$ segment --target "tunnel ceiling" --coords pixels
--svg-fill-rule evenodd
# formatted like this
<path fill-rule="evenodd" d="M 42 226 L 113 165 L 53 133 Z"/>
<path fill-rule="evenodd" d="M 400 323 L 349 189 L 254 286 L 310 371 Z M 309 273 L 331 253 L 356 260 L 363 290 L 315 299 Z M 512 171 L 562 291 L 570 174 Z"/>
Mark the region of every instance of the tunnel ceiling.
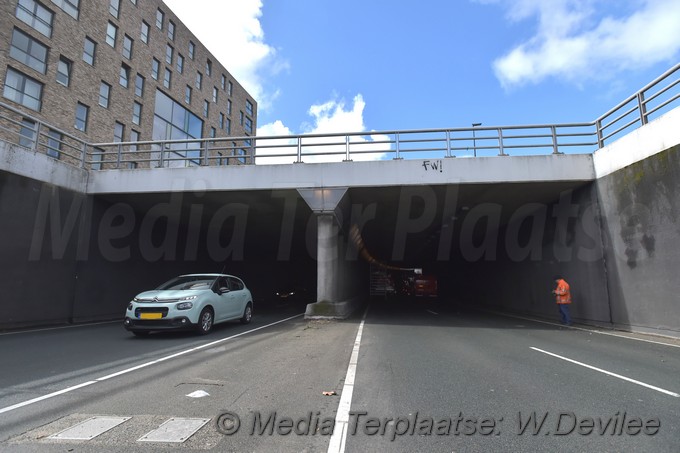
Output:
<path fill-rule="evenodd" d="M 477 184 L 438 186 L 350 188 L 346 197 L 341 221 L 346 234 L 351 223 L 358 224 L 365 246 L 375 258 L 385 262 L 410 267 L 418 267 L 436 259 L 442 229 L 453 228 L 452 249 L 459 246 L 459 234 L 466 215 L 473 210 L 478 214 L 490 209 L 500 213 L 500 224 L 504 225 L 516 210 L 530 203 L 551 204 L 558 200 L 562 192 L 587 184 L 586 182 L 522 183 Z M 245 258 L 254 257 L 274 260 L 282 250 L 281 241 L 290 242 L 291 256 L 313 254 L 316 238 L 316 224 L 311 211 L 294 189 L 270 191 L 230 191 L 195 193 L 108 194 L 96 197 L 109 205 L 121 203 L 130 205 L 140 219 L 152 209 L 164 208 L 178 217 L 180 225 L 187 226 L 193 210 L 200 211 L 200 228 L 206 230 L 220 210 L 247 208 Z M 225 222 L 223 227 L 227 235 L 231 224 Z"/>

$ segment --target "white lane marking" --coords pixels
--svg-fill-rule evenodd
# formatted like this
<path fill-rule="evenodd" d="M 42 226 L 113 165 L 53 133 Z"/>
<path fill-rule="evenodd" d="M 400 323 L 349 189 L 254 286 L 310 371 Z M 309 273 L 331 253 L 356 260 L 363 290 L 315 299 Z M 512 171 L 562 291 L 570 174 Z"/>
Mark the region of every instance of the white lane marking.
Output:
<path fill-rule="evenodd" d="M 48 437 L 48 439 L 69 440 L 90 440 L 102 434 L 131 419 L 131 417 L 94 416 L 86 420 Z"/>
<path fill-rule="evenodd" d="M 0 414 L 14 410 L 23 407 L 51 398 L 100 382 L 125 374 L 162 362 L 203 349 L 211 347 L 215 345 L 247 334 L 285 322 L 298 317 L 303 316 L 303 314 L 299 314 L 272 323 L 218 340 L 186 350 L 148 362 L 108 375 L 80 384 L 55 392 L 29 400 L 6 407 L 0 409 Z"/>
<path fill-rule="evenodd" d="M 429 310 L 425 310 L 429 313 L 430 313 L 434 315 L 438 315 L 438 313 L 428 309 Z"/>
<path fill-rule="evenodd" d="M 534 347 L 530 347 L 530 349 L 573 363 L 602 373 L 614 377 L 651 389 L 674 397 L 680 397 L 680 394 L 658 387 L 621 375 L 599 368 L 562 356 Z"/>
<path fill-rule="evenodd" d="M 362 334 L 368 309 L 367 308 L 360 323 L 350 359 L 337 412 L 336 411 L 335 426 L 329 444 L 328 453 L 343 453 L 345 449 L 349 416 L 358 360 L 358 355 L 361 342 Z"/>
<path fill-rule="evenodd" d="M 556 326 L 593 333 L 621 338 L 643 342 L 666 346 L 680 348 L 680 344 L 675 344 L 633 337 L 625 335 L 585 328 L 573 326 L 566 326 L 558 323 L 546 321 L 515 315 L 493 311 L 488 311 L 497 315 L 525 320 L 538 323 Z"/>
<path fill-rule="evenodd" d="M 67 329 L 99 325 L 106 324 L 120 323 L 122 321 L 119 320 L 115 321 L 109 321 L 90 323 L 80 324 L 65 326 L 51 327 L 38 329 L 24 330 L 8 332 L 0 333 L 0 336 L 13 335 L 28 333 L 42 332 L 47 331 Z"/>
<path fill-rule="evenodd" d="M 91 385 L 96 383 L 96 381 L 89 381 L 62 390 L 38 397 L 19 403 L 6 407 L 0 409 L 0 414 L 7 412 L 26 406 L 57 396 Z"/>

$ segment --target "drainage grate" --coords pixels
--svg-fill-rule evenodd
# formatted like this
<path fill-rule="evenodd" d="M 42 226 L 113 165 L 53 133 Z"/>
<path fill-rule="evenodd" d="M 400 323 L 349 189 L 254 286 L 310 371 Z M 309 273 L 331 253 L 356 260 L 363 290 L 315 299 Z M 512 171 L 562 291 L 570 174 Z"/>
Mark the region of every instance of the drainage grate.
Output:
<path fill-rule="evenodd" d="M 90 440 L 130 419 L 132 417 L 117 417 L 95 416 L 53 435 L 48 437 L 48 439 L 69 440 Z"/>
<path fill-rule="evenodd" d="M 185 441 L 211 420 L 208 418 L 173 418 L 168 420 L 154 430 L 141 437 L 138 441 L 149 442 L 168 442 L 181 443 Z"/>

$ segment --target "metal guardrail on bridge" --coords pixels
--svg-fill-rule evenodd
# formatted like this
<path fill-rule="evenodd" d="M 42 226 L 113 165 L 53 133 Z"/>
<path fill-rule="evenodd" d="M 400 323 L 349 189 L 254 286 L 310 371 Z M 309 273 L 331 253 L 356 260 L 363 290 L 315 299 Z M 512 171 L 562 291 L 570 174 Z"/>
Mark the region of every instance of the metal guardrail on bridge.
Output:
<path fill-rule="evenodd" d="M 578 123 L 502 126 L 478 126 L 458 128 L 280 136 L 252 136 L 182 140 L 122 142 L 91 144 L 76 135 L 60 130 L 5 103 L 0 103 L 0 133 L 5 140 L 81 167 L 94 170 L 105 169 L 232 165 L 328 161 L 329 159 L 342 161 L 447 157 L 468 157 L 575 153 L 591 153 L 672 109 L 680 105 L 680 64 L 677 64 L 659 77 L 594 121 Z"/>

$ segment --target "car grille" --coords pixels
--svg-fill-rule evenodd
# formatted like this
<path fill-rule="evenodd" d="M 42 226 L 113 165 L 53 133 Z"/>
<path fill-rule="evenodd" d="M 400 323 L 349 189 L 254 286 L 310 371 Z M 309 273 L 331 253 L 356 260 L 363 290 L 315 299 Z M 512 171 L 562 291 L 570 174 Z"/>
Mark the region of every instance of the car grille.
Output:
<path fill-rule="evenodd" d="M 168 313 L 168 308 L 166 307 L 137 307 L 135 310 L 135 317 L 139 318 L 141 313 L 161 313 L 162 317 L 166 317 Z"/>
<path fill-rule="evenodd" d="M 175 298 L 173 299 L 158 299 L 153 298 L 149 299 L 137 299 L 137 302 L 142 303 L 174 303 L 179 301 L 180 299 Z"/>

